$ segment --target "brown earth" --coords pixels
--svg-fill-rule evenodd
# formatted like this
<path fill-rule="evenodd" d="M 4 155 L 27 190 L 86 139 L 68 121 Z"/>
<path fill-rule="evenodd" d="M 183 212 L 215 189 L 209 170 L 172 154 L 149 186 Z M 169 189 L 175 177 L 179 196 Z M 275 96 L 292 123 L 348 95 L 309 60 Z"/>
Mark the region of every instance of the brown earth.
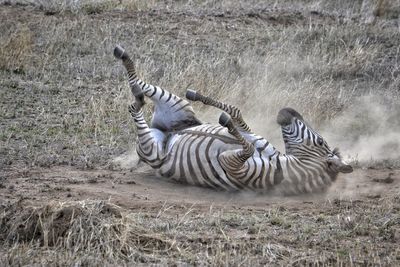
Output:
<path fill-rule="evenodd" d="M 3 170 L 0 191 L 0 199 L 2 203 L 10 203 L 22 201 L 36 205 L 42 205 L 52 201 L 66 201 L 93 200 L 97 199 L 110 201 L 115 204 L 128 209 L 142 209 L 149 208 L 153 210 L 159 209 L 165 203 L 179 205 L 193 205 L 197 207 L 207 207 L 211 205 L 235 209 L 244 207 L 248 208 L 267 209 L 275 205 L 281 205 L 300 208 L 306 207 L 310 204 L 317 204 L 338 199 L 363 202 L 372 199 L 390 198 L 398 195 L 400 191 L 400 170 L 384 169 L 377 170 L 371 169 L 356 169 L 353 173 L 340 176 L 337 181 L 325 194 L 296 197 L 282 197 L 248 193 L 231 193 L 184 185 L 155 176 L 152 170 L 142 165 L 143 171 L 133 170 L 110 170 L 106 169 L 90 170 L 80 170 L 72 167 L 60 166 L 48 168 L 16 169 L 11 168 Z"/>

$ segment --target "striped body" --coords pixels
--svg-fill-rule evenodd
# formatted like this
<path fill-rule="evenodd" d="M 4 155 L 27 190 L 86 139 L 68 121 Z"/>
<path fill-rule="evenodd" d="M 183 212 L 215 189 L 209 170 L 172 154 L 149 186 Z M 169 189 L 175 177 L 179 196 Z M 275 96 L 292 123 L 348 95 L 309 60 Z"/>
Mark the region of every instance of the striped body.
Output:
<path fill-rule="evenodd" d="M 217 125 L 204 124 L 199 126 L 191 127 L 181 131 L 169 134 L 168 137 L 162 135 L 165 152 L 162 164 L 155 166 L 158 175 L 176 180 L 181 183 L 230 191 L 247 190 L 259 192 L 277 192 L 285 194 L 295 194 L 317 192 L 324 191 L 331 183 L 333 177 L 327 172 L 323 172 L 325 165 L 307 161 L 302 162 L 289 155 L 282 154 L 277 150 L 265 139 L 257 135 L 245 133 L 246 140 L 253 144 L 256 149 L 255 153 L 248 159 L 242 170 L 242 174 L 233 176 L 226 172 L 220 162 L 222 154 L 227 151 L 233 151 L 241 149 L 241 145 L 224 127 Z M 140 158 L 146 162 L 152 157 L 144 156 Z M 140 155 L 144 155 L 141 151 L 141 145 L 137 147 Z"/>

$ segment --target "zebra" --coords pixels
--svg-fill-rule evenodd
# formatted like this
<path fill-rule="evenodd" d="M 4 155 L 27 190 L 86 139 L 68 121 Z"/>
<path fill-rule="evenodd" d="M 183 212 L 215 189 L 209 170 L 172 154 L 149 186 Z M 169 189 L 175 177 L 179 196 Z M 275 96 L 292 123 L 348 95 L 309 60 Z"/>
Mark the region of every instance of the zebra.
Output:
<path fill-rule="evenodd" d="M 196 101 L 222 110 L 218 125 L 203 123 L 197 117 L 188 101 L 159 87 L 147 83 L 138 78 L 133 61 L 121 46 L 115 46 L 114 56 L 121 60 L 128 74 L 129 86 L 136 101 L 128 107 L 137 129 L 137 144 L 136 149 L 140 159 L 155 169 L 158 175 L 186 184 L 228 191 L 251 191 L 265 193 L 291 195 L 306 193 L 324 192 L 336 180 L 339 173 L 349 173 L 353 171 L 352 167 L 344 162 L 337 148 L 331 150 L 327 143 L 320 134 L 313 130 L 298 112 L 291 108 L 284 108 L 278 112 L 277 122 L 281 127 L 285 148 L 285 154 L 279 151 L 264 138 L 253 133 L 242 117 L 241 111 L 235 106 L 223 103 L 189 89 L 186 93 L 186 98 L 191 101 Z M 155 107 L 150 127 L 145 120 L 142 108 L 145 104 L 145 97 L 152 100 Z"/>

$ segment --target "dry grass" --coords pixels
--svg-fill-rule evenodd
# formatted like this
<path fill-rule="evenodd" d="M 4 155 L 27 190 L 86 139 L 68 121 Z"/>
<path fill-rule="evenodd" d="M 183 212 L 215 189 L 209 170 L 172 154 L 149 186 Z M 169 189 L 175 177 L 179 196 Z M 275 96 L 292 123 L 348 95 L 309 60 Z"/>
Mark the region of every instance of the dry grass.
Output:
<path fill-rule="evenodd" d="M 0 70 L 11 71 L 15 73 L 22 73 L 28 66 L 30 62 L 32 54 L 33 45 L 33 33 L 25 26 L 20 27 L 14 32 L 2 40 L 0 44 Z"/>
<path fill-rule="evenodd" d="M 34 247 L 45 254 L 47 249 L 54 251 L 56 257 L 45 258 L 47 264 L 56 263 L 62 265 L 62 262 L 57 262 L 58 253 L 67 260 L 64 264 L 71 263 L 75 260 L 81 264 L 89 263 L 95 265 L 100 264 L 104 259 L 112 263 L 117 263 L 126 260 L 134 260 L 142 253 L 163 253 L 175 249 L 172 241 L 137 224 L 118 207 L 112 204 L 99 201 L 85 201 L 81 202 L 55 203 L 36 208 L 17 204 L 4 212 L 1 219 L 1 225 L 3 236 L 10 244 L 18 244 L 9 251 L 8 259 L 4 261 L 11 265 L 24 265 L 33 263 L 31 259 L 22 256 Z M 61 255 L 68 252 L 73 254 Z M 96 258 L 101 255 L 101 259 Z"/>
<path fill-rule="evenodd" d="M 400 208 L 398 198 L 392 198 L 363 202 L 353 202 L 338 200 L 321 204 L 320 211 L 314 210 L 310 206 L 302 210 L 277 206 L 264 210 L 243 211 L 227 210 L 216 207 L 207 211 L 202 211 L 195 207 L 162 205 L 158 212 L 141 211 L 133 213 L 106 202 L 92 201 L 71 202 L 50 204 L 36 208 L 26 207 L 21 203 L 8 207 L 1 217 L 0 223 L 4 240 L 10 244 L 14 244 L 0 259 L 2 265 L 24 265 L 28 264 L 88 265 L 93 266 L 106 264 L 119 265 L 129 262 L 134 263 L 230 265 L 264 264 L 301 266 L 310 264 L 331 265 L 365 264 L 392 265 L 400 260 L 400 252 L 396 245 L 400 238 L 399 217 L 397 212 Z"/>
<path fill-rule="evenodd" d="M 148 10 L 149 9 L 156 6 L 156 1 L 154 0 L 143 1 L 137 0 L 79 0 L 77 1 L 71 0 L 1 0 L 0 4 L 13 5 L 31 6 L 39 10 L 44 11 L 46 15 L 51 15 L 67 13 L 80 14 L 97 14 L 113 10 L 138 11 Z"/>

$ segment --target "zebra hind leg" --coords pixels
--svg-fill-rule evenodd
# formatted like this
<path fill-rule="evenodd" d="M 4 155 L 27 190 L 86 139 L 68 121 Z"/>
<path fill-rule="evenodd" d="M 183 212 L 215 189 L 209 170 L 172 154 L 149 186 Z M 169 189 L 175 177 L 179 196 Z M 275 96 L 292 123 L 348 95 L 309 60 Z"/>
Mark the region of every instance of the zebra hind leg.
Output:
<path fill-rule="evenodd" d="M 232 176 L 238 178 L 242 178 L 247 175 L 249 167 L 246 163 L 249 158 L 253 155 L 255 150 L 254 146 L 250 142 L 246 141 L 240 133 L 235 127 L 231 118 L 226 114 L 222 113 L 219 119 L 219 122 L 221 126 L 228 128 L 229 133 L 233 135 L 239 142 L 242 146 L 242 149 L 232 150 L 226 151 L 222 153 L 219 157 L 219 161 L 226 172 Z"/>
<path fill-rule="evenodd" d="M 226 112 L 232 119 L 233 123 L 241 130 L 247 132 L 251 132 L 251 130 L 249 126 L 245 123 L 242 117 L 241 111 L 236 107 L 232 105 L 226 104 L 222 102 L 218 101 L 206 96 L 204 96 L 194 90 L 188 89 L 186 93 L 186 98 L 192 101 L 199 101 L 206 105 L 212 106 L 222 110 Z"/>
<path fill-rule="evenodd" d="M 114 56 L 117 58 L 122 60 L 125 67 L 128 71 L 129 81 L 129 86 L 130 84 L 132 94 L 135 98 L 135 107 L 139 110 L 145 103 L 144 98 L 144 94 L 141 87 L 140 87 L 136 81 L 132 81 L 136 78 L 136 72 L 133 63 L 129 57 L 129 56 L 121 46 L 116 46 L 114 50 Z"/>
<path fill-rule="evenodd" d="M 193 126 L 200 125 L 201 121 L 197 119 L 192 108 L 189 103 L 189 102 L 162 88 L 147 83 L 138 78 L 134 63 L 126 51 L 122 47 L 117 45 L 114 50 L 114 56 L 121 60 L 128 74 L 128 79 L 131 90 L 136 99 L 137 103 L 144 105 L 144 97 L 146 97 L 152 101 L 155 107 L 151 124 L 151 128 L 156 128 L 162 131 L 178 131 Z"/>

